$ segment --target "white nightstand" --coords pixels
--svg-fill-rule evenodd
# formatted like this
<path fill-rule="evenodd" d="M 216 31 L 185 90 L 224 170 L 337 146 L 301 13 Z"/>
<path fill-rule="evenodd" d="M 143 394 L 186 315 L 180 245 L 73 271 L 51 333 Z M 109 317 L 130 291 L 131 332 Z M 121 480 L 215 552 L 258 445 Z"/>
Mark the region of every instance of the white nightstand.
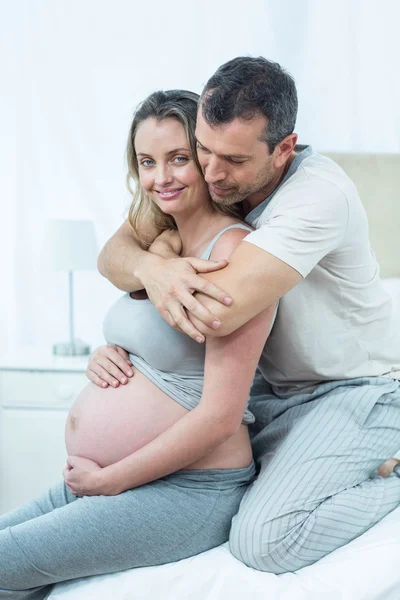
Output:
<path fill-rule="evenodd" d="M 45 491 L 48 487 L 61 479 L 66 457 L 64 442 L 64 431 L 66 418 L 70 407 L 78 394 L 88 382 L 85 373 L 88 357 L 53 357 L 48 350 L 21 348 L 0 357 L 0 514 L 10 510 Z"/>

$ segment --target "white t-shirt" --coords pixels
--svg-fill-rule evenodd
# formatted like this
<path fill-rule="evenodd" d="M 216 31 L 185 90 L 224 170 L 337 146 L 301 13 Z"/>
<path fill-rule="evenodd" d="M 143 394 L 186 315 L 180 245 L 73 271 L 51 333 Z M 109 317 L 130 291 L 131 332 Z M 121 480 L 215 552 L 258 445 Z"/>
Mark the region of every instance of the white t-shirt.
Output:
<path fill-rule="evenodd" d="M 260 361 L 259 368 L 266 380 L 281 394 L 289 394 L 326 381 L 387 374 L 400 370 L 400 328 L 390 296 L 384 289 L 379 277 L 379 266 L 370 246 L 367 217 L 354 184 L 339 166 L 330 159 L 315 153 L 309 147 L 296 157 L 282 183 L 267 199 L 247 216 L 246 221 L 257 229 L 244 239 L 288 264 L 302 275 L 303 279 L 280 300 L 277 316 Z"/>

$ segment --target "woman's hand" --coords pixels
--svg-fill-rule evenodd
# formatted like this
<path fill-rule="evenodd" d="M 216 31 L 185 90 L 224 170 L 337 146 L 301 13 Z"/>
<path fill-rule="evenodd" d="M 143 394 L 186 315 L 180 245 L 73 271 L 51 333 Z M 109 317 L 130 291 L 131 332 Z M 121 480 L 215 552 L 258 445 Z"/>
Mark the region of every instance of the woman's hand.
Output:
<path fill-rule="evenodd" d="M 68 456 L 67 463 L 63 471 L 64 480 L 71 493 L 78 497 L 98 495 L 116 495 L 121 492 L 113 485 L 111 481 L 107 481 L 103 474 L 103 468 L 92 460 L 76 456 Z"/>
<path fill-rule="evenodd" d="M 114 387 L 118 387 L 120 383 L 126 384 L 129 378 L 133 376 L 132 363 L 129 358 L 129 354 L 122 348 L 116 345 L 109 344 L 101 346 L 94 350 L 88 362 L 86 373 L 87 377 L 94 383 L 100 387 L 107 388 L 109 384 Z"/>

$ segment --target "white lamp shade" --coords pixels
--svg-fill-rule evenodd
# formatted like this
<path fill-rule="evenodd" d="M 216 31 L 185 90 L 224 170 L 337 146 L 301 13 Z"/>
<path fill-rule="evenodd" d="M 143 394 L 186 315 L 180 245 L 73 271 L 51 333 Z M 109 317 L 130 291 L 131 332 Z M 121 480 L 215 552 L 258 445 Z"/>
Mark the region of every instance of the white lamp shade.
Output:
<path fill-rule="evenodd" d="M 42 258 L 44 266 L 48 269 L 54 271 L 64 271 L 91 270 L 96 268 L 98 251 L 93 222 L 88 220 L 50 220 L 47 224 L 47 228 L 42 253 Z"/>

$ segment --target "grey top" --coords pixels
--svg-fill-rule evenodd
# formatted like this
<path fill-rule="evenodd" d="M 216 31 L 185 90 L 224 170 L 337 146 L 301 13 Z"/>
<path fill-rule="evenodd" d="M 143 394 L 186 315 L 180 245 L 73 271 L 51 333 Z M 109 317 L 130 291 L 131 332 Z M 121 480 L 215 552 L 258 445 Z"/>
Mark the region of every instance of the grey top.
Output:
<path fill-rule="evenodd" d="M 115 344 L 123 348 L 129 353 L 133 366 L 141 372 L 170 397 L 190 411 L 200 403 L 204 378 L 205 346 L 196 342 L 188 336 L 170 327 L 164 320 L 149 299 L 133 299 L 127 292 L 110 308 L 103 322 L 103 332 L 107 343 Z M 225 228 L 216 235 L 202 254 L 200 258 L 208 260 L 215 244 L 222 234 L 233 227 L 251 231 L 251 227 L 237 223 Z M 245 424 L 253 423 L 255 419 L 252 413 L 246 409 L 242 421 Z"/>

